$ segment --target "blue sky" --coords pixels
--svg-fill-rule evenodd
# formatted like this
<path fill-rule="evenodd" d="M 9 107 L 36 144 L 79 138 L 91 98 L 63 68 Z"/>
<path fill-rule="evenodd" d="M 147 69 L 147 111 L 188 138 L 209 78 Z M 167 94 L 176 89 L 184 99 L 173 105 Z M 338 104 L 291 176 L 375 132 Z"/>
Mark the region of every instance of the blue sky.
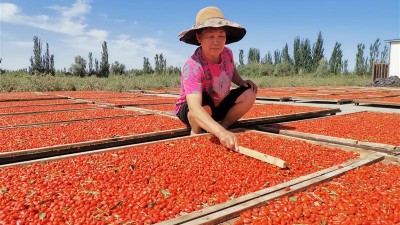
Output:
<path fill-rule="evenodd" d="M 241 41 L 228 46 L 233 50 L 237 63 L 240 48 L 244 50 L 246 58 L 249 48 L 259 48 L 262 58 L 269 51 L 281 50 L 287 42 L 292 57 L 293 40 L 297 37 L 310 40 L 311 44 L 315 42 L 320 30 L 324 39 L 325 57 L 329 59 L 336 41 L 341 43 L 344 57 L 349 63 L 349 71 L 353 70 L 358 42 L 366 45 L 365 56 L 369 56 L 369 46 L 379 37 L 381 41 L 381 50 L 385 44 L 384 40 L 400 38 L 400 0 L 304 0 L 300 1 L 276 0 L 232 1 L 228 0 L 176 1 L 147 0 L 145 1 L 117 0 L 112 1 L 99 0 L 1 0 L 0 30 L 1 68 L 12 69 L 29 68 L 29 59 L 33 54 L 33 37 L 38 36 L 43 44 L 43 50 L 45 50 L 45 42 L 49 44 L 50 53 L 55 55 L 55 69 L 69 68 L 78 54 L 87 60 L 89 52 L 93 52 L 93 57 L 101 60 L 102 42 L 107 40 L 110 63 L 117 61 L 126 65 L 127 69 L 142 69 L 143 57 L 148 57 L 153 64 L 155 54 L 163 53 L 168 65 L 180 67 L 195 49 L 195 46 L 188 45 L 178 40 L 178 34 L 194 25 L 197 12 L 202 8 L 208 6 L 216 6 L 220 8 L 227 19 L 238 23 L 247 29 L 247 34 Z"/>

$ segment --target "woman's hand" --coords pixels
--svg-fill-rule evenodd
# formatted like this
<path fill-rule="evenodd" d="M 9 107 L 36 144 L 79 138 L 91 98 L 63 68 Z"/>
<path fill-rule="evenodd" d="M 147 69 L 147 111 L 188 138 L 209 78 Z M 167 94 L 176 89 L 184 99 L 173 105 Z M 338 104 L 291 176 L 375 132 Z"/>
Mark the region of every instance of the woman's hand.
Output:
<path fill-rule="evenodd" d="M 258 89 L 257 85 L 252 81 L 250 80 L 245 80 L 241 86 L 248 87 L 250 87 L 254 93 L 257 93 Z"/>
<path fill-rule="evenodd" d="M 238 143 L 237 139 L 236 134 L 233 133 L 229 131 L 227 131 L 218 137 L 222 145 L 230 150 L 238 151 L 239 150 Z"/>

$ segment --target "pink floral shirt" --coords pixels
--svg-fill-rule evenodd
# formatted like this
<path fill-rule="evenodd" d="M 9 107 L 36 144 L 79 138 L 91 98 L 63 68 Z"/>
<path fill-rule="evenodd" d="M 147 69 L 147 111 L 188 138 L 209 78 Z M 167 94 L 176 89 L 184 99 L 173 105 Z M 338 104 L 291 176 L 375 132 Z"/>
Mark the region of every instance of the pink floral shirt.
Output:
<path fill-rule="evenodd" d="M 234 70 L 234 63 L 232 51 L 227 47 L 224 48 L 221 54 L 221 63 L 217 64 L 211 62 L 203 55 L 202 48 L 198 47 L 194 53 L 186 62 L 183 67 L 181 73 L 181 81 L 180 94 L 175 109 L 175 114 L 178 114 L 181 104 L 186 101 L 186 95 L 191 94 L 202 94 L 202 92 L 206 92 L 211 98 L 217 107 L 221 102 L 229 93 Z"/>

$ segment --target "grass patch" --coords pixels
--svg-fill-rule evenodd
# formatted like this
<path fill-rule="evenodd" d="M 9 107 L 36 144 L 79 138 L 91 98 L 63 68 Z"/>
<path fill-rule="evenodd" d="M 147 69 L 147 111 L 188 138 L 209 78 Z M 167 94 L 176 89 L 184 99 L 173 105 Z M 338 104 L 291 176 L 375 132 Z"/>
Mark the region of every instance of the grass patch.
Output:
<path fill-rule="evenodd" d="M 165 75 L 159 75 L 155 74 L 147 75 L 112 75 L 108 78 L 88 77 L 83 78 L 59 74 L 52 76 L 31 75 L 27 73 L 15 72 L 2 74 L 0 78 L 0 92 L 13 92 L 36 91 L 63 91 L 86 90 L 99 90 L 119 92 L 141 89 L 147 89 L 178 88 L 180 84 L 180 76 L 175 74 Z M 285 76 L 281 77 L 275 76 L 264 76 L 244 77 L 244 79 L 251 79 L 260 87 L 264 88 L 273 87 L 313 86 L 365 86 L 371 82 L 370 78 L 362 77 L 353 75 L 320 77 L 312 75 L 304 75 L 302 76 Z"/>

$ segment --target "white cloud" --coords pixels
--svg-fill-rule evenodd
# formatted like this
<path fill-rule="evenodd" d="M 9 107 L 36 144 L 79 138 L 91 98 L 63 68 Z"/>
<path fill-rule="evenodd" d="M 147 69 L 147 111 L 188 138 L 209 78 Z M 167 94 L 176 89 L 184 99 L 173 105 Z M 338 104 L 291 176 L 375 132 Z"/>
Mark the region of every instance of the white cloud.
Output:
<path fill-rule="evenodd" d="M 34 32 L 33 36 L 38 36 L 50 44 L 50 53 L 55 55 L 56 69 L 68 68 L 73 62 L 75 56 L 79 55 L 86 58 L 91 51 L 94 58 L 101 59 L 102 42 L 107 41 L 109 54 L 109 59 L 110 63 L 117 61 L 126 65 L 127 68 L 141 68 L 143 63 L 143 57 L 148 57 L 152 63 L 156 54 L 163 53 L 167 60 L 167 65 L 179 66 L 183 57 L 177 53 L 160 47 L 164 42 L 157 37 L 163 36 L 163 31 L 158 31 L 154 37 L 138 38 L 125 33 L 119 34 L 109 37 L 109 31 L 92 27 L 86 22 L 86 17 L 90 15 L 91 7 L 87 0 L 77 0 L 72 6 L 52 6 L 47 8 L 55 11 L 56 15 L 28 15 L 17 5 L 10 3 L 0 3 L 1 11 L 0 22 L 5 23 L 16 24 L 53 32 L 59 34 L 55 36 L 56 39 L 49 40 L 49 36 L 45 37 L 41 36 L 39 32 Z M 8 61 L 4 63 L 8 69 L 15 69 L 26 68 L 30 65 L 28 60 L 31 56 L 33 43 L 25 39 L 19 40 L 14 38 L 19 35 L 11 30 L 4 31 L 13 35 L 6 39 L 2 42 L 4 57 Z M 96 15 L 109 19 L 113 22 L 122 23 L 127 21 L 110 18 L 109 14 L 103 13 Z M 18 47 L 19 51 L 14 51 L 11 46 Z M 3 31 L 0 33 L 3 37 Z"/>
<path fill-rule="evenodd" d="M 71 8 L 59 6 L 54 6 L 53 8 L 60 12 L 63 16 L 65 18 L 71 19 L 76 17 L 82 20 L 84 19 L 84 15 L 89 13 L 91 8 L 91 7 L 86 0 L 77 0 L 77 2 L 73 4 Z"/>
<path fill-rule="evenodd" d="M 10 42 L 10 44 L 16 47 L 25 48 L 31 48 L 33 47 L 33 43 L 32 41 L 28 42 L 20 41 L 16 41 L 14 42 Z"/>
<path fill-rule="evenodd" d="M 0 21 L 3 22 L 28 26 L 38 28 L 44 30 L 65 34 L 71 36 L 84 35 L 86 31 L 87 24 L 84 23 L 85 17 L 90 11 L 90 5 L 84 0 L 77 0 L 71 7 L 59 6 L 54 6 L 48 7 L 54 10 L 59 13 L 57 17 L 52 17 L 45 15 L 39 15 L 33 16 L 25 15 L 22 11 L 17 5 L 10 3 L 0 3 L 0 6 L 2 10 L 2 16 L 0 17 Z"/>

